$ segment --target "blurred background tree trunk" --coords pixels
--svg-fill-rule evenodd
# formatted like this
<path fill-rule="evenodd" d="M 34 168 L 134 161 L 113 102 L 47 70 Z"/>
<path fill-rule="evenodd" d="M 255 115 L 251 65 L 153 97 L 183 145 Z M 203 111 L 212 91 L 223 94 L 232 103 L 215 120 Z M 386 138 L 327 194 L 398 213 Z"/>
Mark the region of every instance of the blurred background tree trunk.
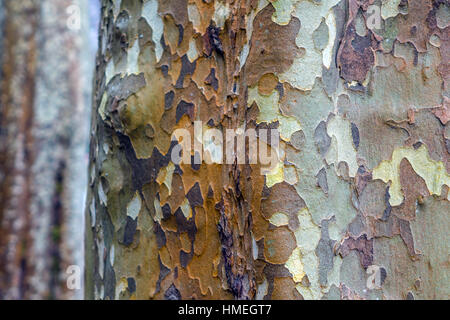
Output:
<path fill-rule="evenodd" d="M 317 0 L 248 0 L 234 1 L 177 0 L 103 1 L 94 95 L 86 224 L 86 299 L 364 299 L 448 299 L 449 156 L 448 103 L 448 1 Z M 185 128 L 193 135 L 195 121 L 202 121 L 202 129 L 214 128 L 225 134 L 225 129 L 278 129 L 282 136 L 276 166 L 266 173 L 259 164 L 238 164 L 236 153 L 231 164 L 175 164 L 170 154 L 181 138 L 171 139 L 176 129 Z M 211 137 L 199 137 L 193 144 L 202 141 L 205 158 L 213 143 Z M 201 152 L 188 155 L 194 160 Z M 259 142 L 269 140 L 260 134 Z"/>
<path fill-rule="evenodd" d="M 83 298 L 82 290 L 69 291 L 66 286 L 66 270 L 69 265 L 77 265 L 82 269 L 84 260 L 83 243 L 85 188 L 86 183 L 87 149 L 90 98 L 93 64 L 92 53 L 93 48 L 88 16 L 88 1 L 51 0 L 43 1 L 26 0 L 22 1 L 0 0 L 0 7 L 0 62 L 1 66 L 0 85 L 0 299 L 44 299 Z M 91 4 L 95 15 L 99 7 Z"/>

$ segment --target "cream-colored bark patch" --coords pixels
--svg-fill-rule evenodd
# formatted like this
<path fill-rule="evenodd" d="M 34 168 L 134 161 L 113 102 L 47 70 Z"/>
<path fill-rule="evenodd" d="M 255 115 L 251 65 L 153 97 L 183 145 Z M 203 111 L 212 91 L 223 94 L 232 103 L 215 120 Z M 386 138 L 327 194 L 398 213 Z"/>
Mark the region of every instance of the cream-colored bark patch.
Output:
<path fill-rule="evenodd" d="M 354 177 L 358 169 L 357 158 L 356 159 L 357 153 L 353 145 L 353 140 L 351 130 L 351 123 L 347 120 L 338 115 L 329 120 L 327 127 L 328 134 L 331 138 L 331 145 L 326 157 L 327 164 L 335 164 L 335 169 L 337 169 L 340 162 L 346 162 L 349 169 L 349 176 Z"/>
<path fill-rule="evenodd" d="M 319 27 L 322 21 L 329 13 L 331 8 L 337 4 L 341 0 L 325 0 L 318 3 L 314 3 L 310 1 L 302 1 L 297 4 L 292 15 L 298 18 L 301 23 L 301 27 L 297 36 L 296 41 L 297 47 L 305 49 L 305 54 L 295 59 L 289 70 L 279 75 L 280 80 L 288 83 L 301 90 L 311 90 L 317 77 L 321 77 L 323 60 L 322 53 L 316 50 L 314 46 L 313 35 L 314 31 Z M 327 55 L 330 49 L 328 47 Z"/>
<path fill-rule="evenodd" d="M 139 45 L 139 41 L 135 41 L 133 46 L 132 47 L 128 49 L 127 54 L 127 75 L 135 74 L 139 74 L 138 58 L 139 56 L 140 49 Z"/>
<path fill-rule="evenodd" d="M 380 179 L 386 183 L 391 182 L 389 190 L 390 197 L 389 201 L 392 206 L 399 206 L 403 201 L 403 194 L 401 190 L 400 175 L 400 163 L 402 159 L 406 158 L 410 163 L 416 173 L 423 178 L 430 193 L 436 195 L 440 195 L 442 186 L 445 185 L 450 186 L 450 176 L 446 171 L 444 163 L 440 161 L 436 161 L 430 158 L 428 151 L 425 145 L 423 145 L 416 150 L 412 147 L 404 147 L 394 150 L 391 160 L 381 162 L 378 167 L 373 170 L 373 179 Z"/>
<path fill-rule="evenodd" d="M 299 180 L 297 170 L 295 167 L 296 166 L 286 166 L 285 164 L 284 169 L 284 173 L 285 181 L 291 185 L 293 185 L 297 184 Z"/>
<path fill-rule="evenodd" d="M 170 196 L 172 192 L 172 181 L 173 175 L 175 168 L 174 164 L 171 161 L 166 167 L 162 168 L 161 169 L 156 180 L 160 186 L 161 185 L 163 184 L 167 187 L 168 191 L 168 195 Z"/>
<path fill-rule="evenodd" d="M 264 123 L 262 122 L 272 123 L 278 120 L 279 124 L 280 136 L 282 140 L 289 141 L 293 133 L 301 130 L 301 126 L 299 121 L 295 117 L 286 116 L 280 113 L 279 102 L 279 94 L 277 90 L 275 90 L 268 96 L 260 95 L 257 86 L 253 88 L 249 88 L 248 93 L 248 105 L 250 106 L 254 102 L 258 105 L 260 112 L 257 118 L 257 123 Z"/>
<path fill-rule="evenodd" d="M 202 24 L 201 17 L 196 4 L 193 3 L 188 5 L 188 12 L 189 20 L 191 21 L 196 32 L 198 32 L 202 34 L 202 29 L 201 31 Z"/>
<path fill-rule="evenodd" d="M 214 11 L 213 20 L 216 24 L 217 27 L 222 28 L 223 28 L 228 17 L 230 13 L 230 9 L 228 4 L 229 3 L 225 4 L 220 1 L 215 1 L 214 6 Z"/>
<path fill-rule="evenodd" d="M 269 172 L 266 175 L 266 184 L 268 188 L 270 188 L 276 184 L 284 181 L 284 167 L 282 162 L 280 162 Z"/>
<path fill-rule="evenodd" d="M 334 44 L 336 37 L 336 22 L 335 17 L 332 11 L 331 9 L 327 15 L 325 22 L 328 27 L 328 35 L 329 33 L 328 41 L 327 45 L 323 51 L 322 56 L 323 54 L 323 65 L 328 69 L 330 68 L 333 58 L 333 52 Z"/>
<path fill-rule="evenodd" d="M 399 14 L 399 10 L 398 7 L 401 1 L 402 0 L 384 0 L 382 1 L 381 10 L 381 17 L 385 20 L 389 18 L 397 16 Z"/>
<path fill-rule="evenodd" d="M 301 257 L 300 250 L 301 249 L 297 248 L 295 249 L 294 249 L 291 255 L 285 265 L 286 267 L 293 276 L 293 279 L 296 283 L 301 282 L 305 274 L 304 270 L 303 269 L 303 265 L 301 261 Z"/>
<path fill-rule="evenodd" d="M 141 199 L 138 193 L 136 192 L 135 196 L 133 198 L 130 202 L 127 207 L 127 215 L 133 219 L 133 220 L 137 218 L 141 209 L 142 203 Z"/>
<path fill-rule="evenodd" d="M 256 300 L 263 300 L 263 298 L 267 295 L 268 291 L 268 282 L 266 278 L 264 276 L 264 281 L 259 285 L 258 286 L 256 296 Z"/>
<path fill-rule="evenodd" d="M 278 213 L 274 213 L 269 220 L 270 223 L 275 226 L 279 227 L 288 225 L 289 221 L 289 217 L 285 213 L 281 212 L 276 212 Z"/>
<path fill-rule="evenodd" d="M 161 58 L 163 53 L 163 49 L 161 43 L 161 38 L 163 34 L 164 26 L 162 18 L 158 15 L 158 0 L 147 0 L 144 4 L 142 10 L 142 16 L 146 19 L 152 30 L 152 40 L 155 45 L 155 50 L 157 62 L 159 62 Z"/>
<path fill-rule="evenodd" d="M 104 94 L 103 94 L 101 102 L 98 109 L 98 112 L 103 121 L 107 120 L 106 119 L 106 105 L 108 96 L 107 95 L 106 90 Z"/>
<path fill-rule="evenodd" d="M 291 19 L 291 15 L 294 10 L 295 6 L 295 3 L 299 1 L 297 0 L 277 0 L 272 2 L 272 6 L 274 7 L 275 11 L 272 17 L 272 21 L 280 25 L 288 25 Z"/>
<path fill-rule="evenodd" d="M 191 207 L 187 198 L 185 198 L 185 199 L 181 205 L 180 207 L 186 219 L 188 220 L 192 218 L 192 211 Z"/>
<path fill-rule="evenodd" d="M 155 198 L 154 202 L 155 214 L 154 220 L 159 223 L 161 223 L 162 218 L 163 220 L 163 215 L 161 206 L 159 200 Z"/>
<path fill-rule="evenodd" d="M 298 213 L 299 227 L 294 233 L 296 238 L 298 252 L 296 256 L 292 257 L 291 264 L 285 266 L 290 270 L 293 275 L 293 281 L 300 282 L 306 274 L 309 281 L 309 286 L 306 286 L 301 283 L 298 283 L 296 287 L 297 291 L 306 299 L 320 299 L 322 294 L 319 282 L 319 276 L 318 272 L 319 262 L 318 258 L 315 253 L 315 250 L 319 242 L 321 234 L 320 229 L 313 221 L 308 209 L 304 208 Z"/>
<path fill-rule="evenodd" d="M 199 57 L 199 55 L 196 44 L 194 39 L 190 39 L 189 44 L 189 48 L 187 52 L 187 56 L 189 61 L 192 63 Z"/>

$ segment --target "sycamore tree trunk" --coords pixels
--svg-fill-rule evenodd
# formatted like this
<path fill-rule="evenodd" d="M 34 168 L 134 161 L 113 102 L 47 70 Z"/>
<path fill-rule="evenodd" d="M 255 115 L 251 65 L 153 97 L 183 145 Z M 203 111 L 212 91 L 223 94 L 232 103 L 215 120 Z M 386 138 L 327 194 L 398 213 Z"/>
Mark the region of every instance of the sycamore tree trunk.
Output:
<path fill-rule="evenodd" d="M 450 172 L 449 90 L 449 2 L 442 0 L 195 0 L 103 0 L 91 136 L 89 183 L 86 216 L 86 299 L 449 299 L 449 196 Z M 229 131 L 248 138 L 244 156 L 218 139 Z M 267 164 L 259 160 L 268 149 L 276 156 Z M 259 158 L 256 163 L 250 154 L 257 145 Z M 269 138 L 267 128 L 280 134 Z"/>
<path fill-rule="evenodd" d="M 0 299 L 14 299 L 83 298 L 82 289 L 71 291 L 66 286 L 66 270 L 71 264 L 83 269 L 83 238 L 85 187 L 87 180 L 86 168 L 90 95 L 90 86 L 93 63 L 89 59 L 88 28 L 86 16 L 88 2 L 84 0 L 0 0 L 0 222 Z"/>

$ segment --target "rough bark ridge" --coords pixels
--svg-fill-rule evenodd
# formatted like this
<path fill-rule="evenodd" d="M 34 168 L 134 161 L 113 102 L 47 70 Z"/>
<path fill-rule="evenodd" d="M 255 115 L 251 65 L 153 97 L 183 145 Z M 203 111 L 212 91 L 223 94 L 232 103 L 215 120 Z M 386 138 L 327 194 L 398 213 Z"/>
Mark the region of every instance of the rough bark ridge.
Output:
<path fill-rule="evenodd" d="M 82 291 L 68 291 L 65 284 L 66 268 L 70 265 L 83 265 L 83 251 L 79 244 L 83 241 L 82 229 L 84 219 L 83 210 L 85 177 L 83 173 L 85 165 L 85 147 L 88 136 L 88 101 L 91 88 L 87 87 L 91 65 L 81 49 L 86 43 L 84 37 L 87 25 L 83 22 L 79 32 L 69 30 L 66 24 L 68 17 L 66 10 L 70 5 L 76 4 L 83 10 L 84 1 L 25 1 L 0 1 L 0 29 L 2 36 L 0 43 L 0 129 L 0 299 L 82 298 Z"/>
<path fill-rule="evenodd" d="M 198 0 L 103 0 L 91 141 L 90 189 L 87 201 L 86 297 L 101 299 L 315 299 L 448 298 L 448 225 L 450 171 L 448 117 L 448 1 L 352 0 L 274 0 L 208 1 Z M 225 135 L 226 129 L 257 129 L 257 140 L 273 147 L 273 141 L 261 134 L 261 129 L 278 128 L 281 138 L 275 166 L 265 171 L 261 164 L 239 164 L 237 152 L 231 164 L 207 163 L 212 138 L 200 137 L 204 152 L 191 152 L 192 160 L 204 155 L 202 165 L 176 164 L 171 159 L 172 149 L 187 142 L 171 134 L 184 127 L 194 136 L 194 121 L 202 121 L 203 129 L 216 128 Z"/>

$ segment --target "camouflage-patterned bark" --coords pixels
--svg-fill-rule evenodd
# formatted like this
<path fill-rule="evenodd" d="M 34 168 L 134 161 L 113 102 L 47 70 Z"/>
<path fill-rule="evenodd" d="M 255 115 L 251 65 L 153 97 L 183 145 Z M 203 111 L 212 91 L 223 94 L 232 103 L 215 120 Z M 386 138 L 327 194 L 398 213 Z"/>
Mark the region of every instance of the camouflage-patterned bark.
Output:
<path fill-rule="evenodd" d="M 2 36 L 0 40 L 0 129 L 0 299 L 82 298 L 82 291 L 67 291 L 65 279 L 67 265 L 82 265 L 84 255 L 82 246 L 84 217 L 83 212 L 87 175 L 83 174 L 86 163 L 88 131 L 89 80 L 92 72 L 88 57 L 87 43 L 85 37 L 87 26 L 83 20 L 78 31 L 69 29 L 67 22 L 70 17 L 65 9 L 77 4 L 81 12 L 86 11 L 87 1 L 51 0 L 42 1 L 26 0 L 21 1 L 1 0 L 0 5 L 0 29 Z"/>
<path fill-rule="evenodd" d="M 205 1 L 201 0 L 104 1 L 102 10 L 101 45 L 98 56 L 91 147 L 90 188 L 87 205 L 87 298 L 132 299 L 362 299 L 449 298 L 449 216 L 450 150 L 448 122 L 449 1 L 415 0 L 276 0 Z M 204 129 L 277 128 L 281 133 L 281 150 L 275 168 L 263 174 L 259 164 L 175 164 L 170 153 L 181 140 L 171 135 L 180 127 L 194 131 L 194 121 L 202 121 Z M 212 142 L 200 137 L 204 147 Z"/>

